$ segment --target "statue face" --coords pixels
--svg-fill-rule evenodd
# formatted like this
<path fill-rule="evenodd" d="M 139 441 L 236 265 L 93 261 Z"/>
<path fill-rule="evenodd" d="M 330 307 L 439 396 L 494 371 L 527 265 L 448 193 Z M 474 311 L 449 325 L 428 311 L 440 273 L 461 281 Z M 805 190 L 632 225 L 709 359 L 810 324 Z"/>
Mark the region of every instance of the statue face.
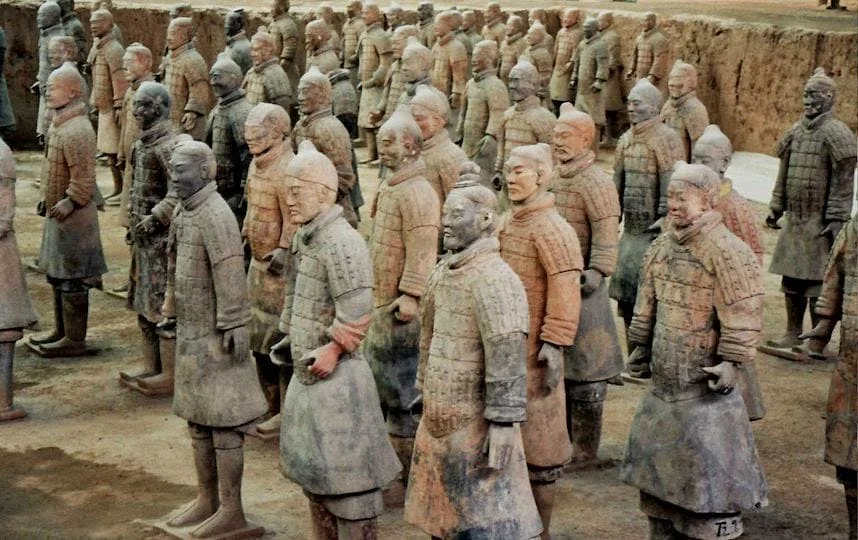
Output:
<path fill-rule="evenodd" d="M 346 7 L 346 13 L 349 18 L 355 17 L 359 15 L 361 11 L 361 4 L 354 2 L 349 2 Z"/>
<path fill-rule="evenodd" d="M 381 13 L 377 6 L 371 5 L 367 5 L 369 6 L 364 6 L 362 14 L 364 21 L 367 26 L 371 25 L 380 21 L 381 17 Z"/>
<path fill-rule="evenodd" d="M 583 33 L 585 38 L 588 39 L 594 36 L 598 33 L 599 29 L 598 22 L 593 19 L 589 19 L 585 24 L 583 28 Z"/>
<path fill-rule="evenodd" d="M 524 28 L 523 22 L 520 18 L 516 17 L 511 17 L 508 21 L 507 28 L 507 36 L 512 36 L 522 32 Z"/>
<path fill-rule="evenodd" d="M 559 162 L 566 162 L 572 160 L 580 156 L 590 147 L 592 140 L 587 140 L 580 131 L 565 123 L 558 122 L 555 126 L 553 130 L 552 146 L 554 155 Z"/>
<path fill-rule="evenodd" d="M 541 183 L 538 171 L 530 161 L 518 156 L 511 156 L 504 165 L 504 175 L 507 185 L 510 202 L 521 202 L 527 200 L 537 192 Z"/>
<path fill-rule="evenodd" d="M 157 99 L 147 93 L 138 91 L 135 94 L 132 113 L 140 128 L 144 130 L 149 129 L 158 120 L 162 117 L 161 107 Z"/>
<path fill-rule="evenodd" d="M 598 17 L 599 29 L 601 31 L 603 31 L 611 26 L 612 22 L 612 17 L 607 14 L 602 14 Z"/>
<path fill-rule="evenodd" d="M 189 42 L 190 38 L 187 31 L 184 27 L 172 23 L 168 26 L 166 42 L 167 46 L 170 50 L 176 49 Z"/>
<path fill-rule="evenodd" d="M 659 112 L 656 107 L 644 100 L 638 95 L 633 92 L 628 95 L 627 108 L 630 122 L 634 125 L 653 118 Z"/>
<path fill-rule="evenodd" d="M 447 119 L 439 115 L 420 106 L 412 107 L 412 116 L 419 127 L 424 141 L 427 140 L 439 132 L 446 124 Z"/>
<path fill-rule="evenodd" d="M 472 11 L 468 11 L 463 14 L 462 30 L 468 31 L 475 26 L 476 22 L 476 15 Z"/>
<path fill-rule="evenodd" d="M 811 119 L 816 117 L 831 110 L 833 106 L 833 99 L 827 90 L 818 85 L 810 84 L 805 87 L 803 94 L 803 103 L 804 113 L 807 118 Z"/>
<path fill-rule="evenodd" d="M 225 16 L 224 28 L 226 36 L 231 37 L 243 30 L 244 26 L 243 16 L 241 14 L 230 12 Z"/>
<path fill-rule="evenodd" d="M 61 19 L 61 10 L 50 9 L 55 6 L 46 3 L 41 5 L 37 12 L 37 25 L 39 29 L 49 28 L 59 23 Z"/>
<path fill-rule="evenodd" d="M 219 99 L 238 89 L 241 83 L 241 76 L 228 69 L 224 69 L 215 63 L 210 71 L 209 75 L 210 79 L 210 84 L 213 92 Z"/>
<path fill-rule="evenodd" d="M 683 181 L 673 181 L 669 184 L 667 197 L 668 201 L 668 216 L 673 224 L 679 228 L 684 228 L 694 223 L 702 214 L 711 209 L 707 195 L 701 190 Z"/>
<path fill-rule="evenodd" d="M 245 137 L 251 155 L 256 156 L 262 155 L 284 139 L 279 134 L 263 125 L 246 125 L 244 129 Z"/>
<path fill-rule="evenodd" d="M 538 21 L 545 24 L 546 20 L 546 13 L 541 9 L 537 8 L 531 10 L 528 15 L 531 22 Z"/>
<path fill-rule="evenodd" d="M 692 164 L 701 164 L 707 166 L 722 178 L 729 165 L 730 157 L 718 151 L 710 145 L 706 144 L 701 144 L 698 142 L 694 147 L 692 153 Z"/>
<path fill-rule="evenodd" d="M 378 153 L 381 164 L 392 170 L 398 169 L 408 156 L 413 155 L 413 151 L 407 143 L 407 138 L 401 131 L 399 132 L 392 126 L 383 126 L 380 130 L 378 136 Z"/>
<path fill-rule="evenodd" d="M 510 73 L 508 82 L 509 96 L 512 102 L 519 102 L 533 95 L 534 95 L 536 89 L 533 81 L 523 73 L 521 71 L 513 69 Z"/>
<path fill-rule="evenodd" d="M 324 38 L 321 33 L 318 29 L 312 29 L 305 33 L 305 41 L 307 48 L 314 51 L 320 48 L 323 44 Z"/>
<path fill-rule="evenodd" d="M 434 14 L 434 6 L 430 3 L 421 3 L 417 9 L 418 20 L 422 22 L 426 21 L 431 20 Z"/>
<path fill-rule="evenodd" d="M 543 31 L 537 27 L 532 27 L 528 31 L 525 37 L 525 39 L 530 46 L 538 45 L 542 43 L 544 39 Z"/>
<path fill-rule="evenodd" d="M 78 98 L 80 93 L 79 89 L 74 88 L 74 85 L 66 77 L 49 77 L 47 82 L 45 98 L 47 107 L 51 109 L 58 109 L 67 105 L 73 100 Z"/>
<path fill-rule="evenodd" d="M 126 74 L 126 78 L 129 82 L 138 80 L 145 76 L 150 71 L 150 65 L 144 62 L 142 58 L 138 55 L 126 52 L 123 56 L 123 68 Z"/>
<path fill-rule="evenodd" d="M 656 26 L 656 16 L 652 14 L 648 14 L 644 19 L 643 24 L 643 30 L 648 31 L 652 29 Z"/>
<path fill-rule="evenodd" d="M 678 98 L 687 94 L 693 90 L 692 81 L 690 77 L 686 75 L 673 75 L 671 74 L 668 79 L 668 91 L 671 98 Z"/>
<path fill-rule="evenodd" d="M 90 19 L 91 32 L 93 36 L 101 38 L 102 37 L 112 30 L 113 23 L 109 18 L 105 17 L 95 17 Z"/>
<path fill-rule="evenodd" d="M 453 190 L 447 197 L 443 205 L 441 222 L 443 234 L 443 245 L 446 251 L 457 252 L 461 251 L 486 235 L 485 228 L 481 226 L 486 217 L 477 211 L 477 205 L 466 197 Z"/>
<path fill-rule="evenodd" d="M 316 85 L 299 82 L 297 101 L 300 114 L 311 114 L 319 110 L 326 105 L 326 100 L 322 89 Z"/>
<path fill-rule="evenodd" d="M 392 56 L 396 59 L 401 59 L 407 40 L 403 34 L 395 33 L 391 38 Z"/>
<path fill-rule="evenodd" d="M 66 45 L 54 40 L 52 40 L 49 45 L 49 50 L 48 54 L 49 58 L 50 66 L 55 69 L 61 66 L 66 61 L 71 59 L 71 55 Z"/>
<path fill-rule="evenodd" d="M 445 36 L 453 30 L 453 25 L 452 18 L 443 16 L 440 13 L 435 19 L 434 32 L 435 36 L 439 38 Z"/>
<path fill-rule="evenodd" d="M 182 200 L 186 200 L 204 186 L 206 182 L 202 179 L 200 163 L 197 157 L 190 153 L 177 150 L 171 156 L 169 162 L 170 173 L 177 196 Z"/>
<path fill-rule="evenodd" d="M 496 67 L 496 60 L 486 47 L 476 46 L 471 59 L 471 66 L 474 73 L 482 72 Z"/>
<path fill-rule="evenodd" d="M 273 48 L 269 44 L 262 40 L 251 40 L 251 56 L 254 66 L 258 66 L 273 57 L 274 53 Z"/>
<path fill-rule="evenodd" d="M 428 68 L 422 64 L 418 54 L 410 54 L 407 50 L 403 54 L 401 61 L 401 74 L 406 82 L 414 82 L 422 79 L 426 77 L 428 73 Z"/>
<path fill-rule="evenodd" d="M 304 224 L 310 222 L 325 210 L 331 206 L 324 194 L 325 189 L 322 185 L 303 181 L 293 177 L 287 177 L 287 183 L 286 202 L 290 219 L 293 224 Z"/>

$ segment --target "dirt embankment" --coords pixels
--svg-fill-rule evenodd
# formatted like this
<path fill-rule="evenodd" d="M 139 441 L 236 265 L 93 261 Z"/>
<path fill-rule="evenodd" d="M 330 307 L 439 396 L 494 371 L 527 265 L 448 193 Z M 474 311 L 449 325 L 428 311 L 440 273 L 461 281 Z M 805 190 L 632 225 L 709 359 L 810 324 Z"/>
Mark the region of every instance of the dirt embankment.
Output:
<path fill-rule="evenodd" d="M 739 22 L 694 15 L 673 15 L 663 18 L 663 26 L 673 46 L 673 55 L 697 66 L 700 74 L 698 94 L 709 109 L 711 120 L 719 124 L 732 140 L 737 150 L 771 153 L 781 133 L 800 117 L 802 85 L 816 66 L 825 66 L 838 82 L 837 115 L 855 131 L 858 125 L 858 31 L 840 32 Z M 17 147 L 32 145 L 38 98 L 27 91 L 37 72 L 37 36 L 35 17 L 39 2 L 0 2 L 0 22 L 5 30 L 9 47 L 5 75 L 18 121 L 18 131 L 11 143 Z M 163 52 L 168 15 L 166 6 L 152 7 L 126 5 L 115 8 L 116 23 L 122 28 L 127 43 L 138 41 L 150 47 L 157 57 Z M 212 8 L 195 12 L 198 50 L 210 63 L 223 47 L 223 8 Z M 640 12 L 616 11 L 615 26 L 622 37 L 627 66 L 630 62 L 635 37 L 640 29 Z M 250 9 L 249 34 L 265 21 L 266 11 Z M 88 26 L 89 11 L 86 5 L 78 9 L 79 18 Z M 558 18 L 554 11 L 548 29 L 556 33 Z M 584 12 L 599 11 L 583 4 Z M 408 16 L 413 22 L 417 18 L 412 10 Z M 527 11 L 513 11 L 525 16 Z"/>

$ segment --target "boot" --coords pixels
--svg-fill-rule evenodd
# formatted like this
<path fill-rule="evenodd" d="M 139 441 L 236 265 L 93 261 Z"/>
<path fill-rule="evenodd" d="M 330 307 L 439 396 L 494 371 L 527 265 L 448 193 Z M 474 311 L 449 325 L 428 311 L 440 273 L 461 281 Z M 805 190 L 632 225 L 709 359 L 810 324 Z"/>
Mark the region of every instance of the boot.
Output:
<path fill-rule="evenodd" d="M 174 382 L 175 355 L 176 339 L 162 335 L 158 337 L 159 355 L 162 369 L 161 373 L 148 377 L 137 379 L 139 386 L 145 390 L 149 396 L 169 396 L 173 394 Z"/>
<path fill-rule="evenodd" d="M 806 347 L 809 358 L 816 360 L 824 360 L 824 350 L 828 343 L 829 342 L 814 338 L 812 339 L 808 339 L 805 345 Z M 820 318 L 815 311 L 815 306 L 818 299 L 817 297 L 811 297 L 808 302 L 812 327 L 816 327 L 820 320 Z"/>
<path fill-rule="evenodd" d="M 543 483 L 537 483 L 531 482 L 532 491 L 538 512 L 543 525 L 543 530 L 540 536 L 541 540 L 550 540 L 550 535 L 549 531 L 551 518 L 555 499 L 555 482 Z"/>
<path fill-rule="evenodd" d="M 57 341 L 41 344 L 38 352 L 44 357 L 73 357 L 82 355 L 87 351 L 85 342 L 87 330 L 89 301 L 88 300 L 88 291 L 84 291 L 68 292 L 62 292 L 62 309 L 65 331 L 65 336 Z"/>
<path fill-rule="evenodd" d="M 292 367 L 289 365 L 275 366 L 278 368 L 279 390 L 279 394 L 277 400 L 277 407 L 272 410 L 280 411 L 282 407 L 288 385 L 291 379 L 292 373 Z M 257 432 L 266 437 L 272 437 L 280 433 L 281 425 L 281 416 L 278 411 L 274 416 L 256 426 Z"/>
<path fill-rule="evenodd" d="M 629 340 L 629 328 L 633 317 L 634 309 L 634 304 L 626 302 L 618 302 L 618 310 L 623 320 L 626 338 L 626 354 L 627 356 L 631 354 L 635 347 Z"/>
<path fill-rule="evenodd" d="M 216 447 L 215 451 L 217 466 L 218 490 L 220 505 L 217 512 L 192 531 L 191 536 L 197 538 L 208 538 L 240 530 L 248 527 L 243 510 L 241 496 L 241 491 L 244 457 L 242 436 L 233 431 L 215 430 L 215 438 L 219 439 L 222 434 L 231 441 L 227 446 L 238 443 L 237 447 L 222 448 Z"/>
<path fill-rule="evenodd" d="M 62 293 L 57 286 L 53 286 L 54 306 L 54 314 L 55 322 L 54 329 L 50 334 L 39 337 L 32 336 L 29 341 L 32 345 L 39 345 L 58 341 L 65 336 L 65 331 L 62 304 Z"/>
<path fill-rule="evenodd" d="M 598 461 L 598 451 L 600 442 L 602 426 L 603 401 L 586 402 L 582 401 L 570 401 L 570 409 L 569 414 L 572 427 L 570 431 L 573 445 L 572 464 L 577 469 L 595 465 Z"/>
<path fill-rule="evenodd" d="M 24 418 L 26 413 L 13 407 L 13 374 L 12 369 L 13 365 L 15 341 L 7 341 L 5 342 L 0 342 L 0 422 L 9 421 Z"/>
<path fill-rule="evenodd" d="M 787 349 L 799 346 L 803 343 L 798 337 L 802 330 L 804 314 L 807 304 L 807 300 L 803 295 L 795 294 L 785 294 L 785 303 L 787 318 L 787 326 L 785 335 L 779 340 L 769 340 L 765 343 L 770 347 Z"/>
<path fill-rule="evenodd" d="M 394 435 L 390 435 L 390 439 L 393 447 L 402 466 L 402 482 L 407 486 L 409 478 L 410 468 L 414 445 L 415 437 L 399 437 Z"/>
<path fill-rule="evenodd" d="M 215 514 L 219 506 L 218 491 L 218 472 L 212 435 L 213 434 L 191 427 L 191 432 L 195 466 L 198 482 L 198 496 L 182 513 L 167 523 L 168 526 L 180 528 L 198 524 Z"/>
<path fill-rule="evenodd" d="M 105 204 L 109 206 L 118 206 L 120 203 L 123 184 L 123 180 L 122 173 L 117 166 L 117 160 L 116 155 L 112 154 L 106 156 L 111 173 L 114 185 L 113 192 L 105 198 Z"/>
<path fill-rule="evenodd" d="M 338 519 L 321 504 L 310 500 L 309 504 L 311 517 L 311 538 L 314 540 L 338 540 L 337 523 Z"/>
<path fill-rule="evenodd" d="M 845 495 L 849 524 L 849 540 L 858 540 L 858 494 L 855 487 L 850 488 L 845 488 Z"/>
<path fill-rule="evenodd" d="M 376 130 L 367 128 L 365 131 L 366 144 L 368 153 L 368 158 L 360 162 L 362 164 L 370 164 L 378 159 L 377 148 L 376 134 Z"/>
<path fill-rule="evenodd" d="M 161 366 L 159 346 L 159 339 L 155 329 L 155 325 L 139 316 L 139 324 L 142 336 L 141 344 L 141 348 L 143 364 L 140 369 L 130 372 L 124 371 L 120 372 L 120 379 L 124 381 L 130 382 L 140 378 L 151 377 L 157 374 L 161 371 Z"/>
<path fill-rule="evenodd" d="M 377 522 L 376 518 L 365 519 L 361 520 L 349 520 L 338 518 L 336 520 L 339 540 L 376 540 L 377 536 Z"/>

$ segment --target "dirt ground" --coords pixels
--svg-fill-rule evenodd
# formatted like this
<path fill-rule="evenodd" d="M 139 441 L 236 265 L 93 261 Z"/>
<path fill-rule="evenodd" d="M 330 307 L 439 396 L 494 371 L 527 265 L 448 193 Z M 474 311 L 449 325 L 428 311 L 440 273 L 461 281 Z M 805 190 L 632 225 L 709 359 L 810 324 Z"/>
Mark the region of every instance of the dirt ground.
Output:
<path fill-rule="evenodd" d="M 194 475 L 185 423 L 171 414 L 169 398 L 148 399 L 119 386 L 117 372 L 137 363 L 138 332 L 133 314 L 124 308 L 124 301 L 99 291 L 92 291 L 89 339 L 99 352 L 91 356 L 64 360 L 42 359 L 32 354 L 19 342 L 15 367 L 16 403 L 30 414 L 27 420 L 0 426 L 0 539 L 82 538 L 127 539 L 162 538 L 145 524 L 190 500 L 194 494 Z M 823 412 L 832 364 L 793 364 L 759 354 L 758 367 L 768 409 L 767 417 L 754 425 L 758 448 L 769 482 L 771 504 L 765 509 L 745 513 L 747 538 L 846 538 L 847 524 L 841 489 L 834 479 L 834 470 L 822 461 L 824 425 Z M 560 480 L 553 530 L 555 540 L 645 538 L 647 522 L 637 508 L 637 491 L 618 482 L 616 466 L 599 470 L 570 474 Z M 278 474 L 278 445 L 248 438 L 244 487 L 245 507 L 250 517 L 266 527 L 270 538 L 295 539 L 308 537 L 308 514 L 301 490 Z M 42 157 L 34 152 L 17 154 L 19 172 L 17 233 L 23 260 L 31 261 L 38 252 L 42 220 L 33 212 L 39 196 L 35 183 Z M 602 455 L 616 460 L 621 459 L 632 415 L 646 387 L 635 384 L 610 388 L 606 405 Z M 127 250 L 114 208 L 101 215 L 102 238 L 110 269 L 104 280 L 106 289 L 122 284 L 127 270 Z M 27 272 L 29 290 L 45 330 L 53 324 L 50 291 L 42 275 Z M 776 277 L 767 276 L 765 336 L 776 336 L 784 323 Z M 402 508 L 391 508 L 380 519 L 380 537 L 387 539 L 426 538 L 402 521 Z M 361 183 L 370 202 L 376 177 L 374 169 L 361 169 Z M 104 193 L 111 187 L 107 168 L 98 167 L 99 183 Z M 599 165 L 609 169 L 610 154 L 602 153 Z M 766 233 L 767 249 L 773 248 L 774 234 Z"/>

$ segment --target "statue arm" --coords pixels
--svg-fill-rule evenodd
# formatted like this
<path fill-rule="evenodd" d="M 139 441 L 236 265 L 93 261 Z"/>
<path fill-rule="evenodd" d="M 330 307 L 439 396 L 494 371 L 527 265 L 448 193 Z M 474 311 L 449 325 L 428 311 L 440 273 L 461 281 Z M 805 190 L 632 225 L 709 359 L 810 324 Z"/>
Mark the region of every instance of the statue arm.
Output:
<path fill-rule="evenodd" d="M 0 239 L 13 230 L 16 197 L 15 196 L 15 179 L 14 178 L 0 178 Z M 6 159 L 12 159 L 10 154 Z"/>
<path fill-rule="evenodd" d="M 745 243 L 731 236 L 731 242 L 725 249 L 712 254 L 717 282 L 714 299 L 716 313 L 720 329 L 720 336 L 718 342 L 718 354 L 723 360 L 739 364 L 754 359 L 757 345 L 762 331 L 763 303 L 763 294 L 762 275 L 757 265 L 755 255 Z"/>
<path fill-rule="evenodd" d="M 653 267 L 662 243 L 658 237 L 650 246 L 645 255 L 643 265 L 641 270 L 633 318 L 628 330 L 628 340 L 630 344 L 647 348 L 651 346 L 656 315 L 657 299 L 655 293 L 653 273 Z"/>
<path fill-rule="evenodd" d="M 399 292 L 417 298 L 423 296 L 427 280 L 437 258 L 438 238 L 440 226 L 440 204 L 434 189 L 427 183 L 418 186 L 423 189 L 415 190 L 412 196 L 402 197 L 402 219 L 405 250 L 405 259 L 403 272 L 399 282 Z"/>
<path fill-rule="evenodd" d="M 839 221 L 844 222 L 849 220 L 852 212 L 854 177 L 856 166 L 856 160 L 853 147 L 853 155 L 840 159 L 832 158 L 832 164 L 828 196 L 826 203 L 825 221 Z M 854 139 L 850 142 L 854 147 Z"/>
<path fill-rule="evenodd" d="M 855 238 L 856 230 L 854 223 L 848 223 L 838 235 L 831 250 L 823 279 L 821 292 L 815 304 L 815 312 L 821 317 L 829 319 L 838 320 L 842 318 L 842 306 L 845 287 L 845 259 L 850 239 L 852 245 L 858 245 Z"/>
<path fill-rule="evenodd" d="M 85 207 L 93 198 L 96 190 L 94 153 L 95 147 L 95 138 L 90 127 L 88 131 L 69 136 L 63 145 L 63 152 L 69 171 L 69 184 L 64 195 L 78 207 Z"/>
<path fill-rule="evenodd" d="M 493 136 L 497 140 L 500 132 L 504 113 L 510 106 L 509 99 L 506 89 L 499 85 L 497 90 L 491 89 L 487 89 L 487 97 L 489 117 L 486 129 L 484 134 Z"/>
<path fill-rule="evenodd" d="M 244 270 L 244 261 L 242 244 L 236 221 L 214 212 L 200 214 L 208 222 L 201 223 L 205 248 L 211 267 L 216 306 L 216 329 L 222 332 L 247 325 L 250 320 L 250 307 Z"/>
<path fill-rule="evenodd" d="M 435 293 L 442 271 L 442 265 L 436 265 L 427 282 L 425 293 L 421 298 L 420 307 L 419 361 L 416 382 L 416 388 L 422 391 L 426 367 L 428 360 L 430 347 L 434 331 L 435 303 Z"/>
<path fill-rule="evenodd" d="M 351 234 L 334 239 L 326 251 L 330 254 L 325 259 L 329 290 L 334 302 L 335 315 L 333 323 L 326 331 L 326 335 L 344 351 L 350 353 L 356 350 L 365 336 L 370 324 L 373 307 L 371 265 L 366 244 L 356 231 L 348 230 Z"/>
<path fill-rule="evenodd" d="M 578 240 L 574 229 L 558 215 L 556 220 L 546 220 L 536 225 L 538 229 L 535 233 L 535 244 L 539 260 L 544 269 L 547 279 L 545 312 L 539 337 L 541 341 L 564 347 L 573 345 L 579 322 L 581 300 L 580 281 L 583 263 Z"/>

